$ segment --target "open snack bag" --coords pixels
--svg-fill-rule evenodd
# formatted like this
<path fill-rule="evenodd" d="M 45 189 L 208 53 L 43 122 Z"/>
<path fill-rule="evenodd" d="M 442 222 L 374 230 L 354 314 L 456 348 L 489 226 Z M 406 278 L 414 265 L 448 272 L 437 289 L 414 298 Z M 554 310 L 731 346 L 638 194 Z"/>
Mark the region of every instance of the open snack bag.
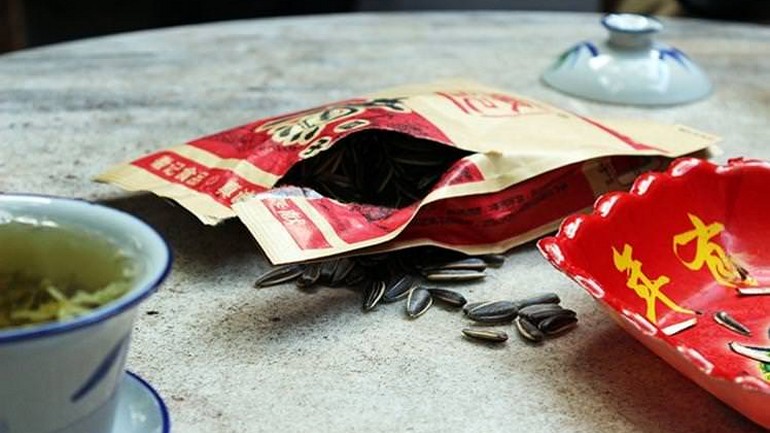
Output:
<path fill-rule="evenodd" d="M 392 250 L 421 245 L 434 245 L 473 254 L 501 252 L 552 231 L 565 216 L 590 206 L 598 194 L 628 187 L 639 172 L 664 168 L 669 159 L 706 149 L 717 141 L 717 137 L 683 126 L 640 121 L 593 120 L 525 97 L 469 82 L 452 81 L 423 85 L 405 86 L 289 114 L 264 119 L 169 148 L 111 168 L 96 179 L 132 190 L 146 190 L 175 200 L 208 225 L 236 216 L 242 220 L 274 264 L 304 261 L 342 254 Z"/>

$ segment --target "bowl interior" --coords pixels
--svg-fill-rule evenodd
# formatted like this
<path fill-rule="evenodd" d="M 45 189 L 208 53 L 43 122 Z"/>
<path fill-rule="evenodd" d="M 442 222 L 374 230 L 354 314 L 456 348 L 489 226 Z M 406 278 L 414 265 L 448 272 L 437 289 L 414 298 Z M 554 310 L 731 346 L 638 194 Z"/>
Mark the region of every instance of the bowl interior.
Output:
<path fill-rule="evenodd" d="M 763 163 L 743 163 L 721 168 L 698 160 L 683 160 L 673 164 L 668 173 L 647 174 L 639 178 L 630 193 L 615 193 L 604 196 L 596 203 L 594 214 L 575 217 L 565 221 L 558 236 L 541 244 L 541 249 L 554 264 L 578 282 L 603 304 L 627 318 L 633 318 L 657 337 L 676 347 L 695 351 L 713 375 L 731 379 L 748 373 L 759 379 L 770 379 L 768 365 L 733 353 L 728 346 L 732 342 L 770 349 L 770 296 L 739 296 L 738 288 L 770 286 L 770 252 L 766 246 L 770 238 L 770 224 L 766 220 L 770 207 L 765 195 L 770 188 L 770 166 Z M 752 335 L 742 335 L 719 325 L 713 316 L 719 312 L 726 312 L 749 329 Z M 692 322 L 696 325 L 689 327 L 683 325 Z"/>

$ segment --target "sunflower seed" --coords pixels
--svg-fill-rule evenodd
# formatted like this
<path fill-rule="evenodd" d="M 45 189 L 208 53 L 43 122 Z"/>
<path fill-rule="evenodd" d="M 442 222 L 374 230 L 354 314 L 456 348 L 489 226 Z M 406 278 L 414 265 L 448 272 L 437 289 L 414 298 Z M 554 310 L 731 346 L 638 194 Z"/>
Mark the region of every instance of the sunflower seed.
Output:
<path fill-rule="evenodd" d="M 318 166 L 318 171 L 321 173 L 332 173 L 336 172 L 342 162 L 343 152 L 329 152 L 324 155 L 328 156 L 322 160 Z"/>
<path fill-rule="evenodd" d="M 329 284 L 336 287 L 344 283 L 345 279 L 355 266 L 355 262 L 354 262 L 348 258 L 343 258 L 338 260 L 333 273 L 330 280 Z"/>
<path fill-rule="evenodd" d="M 370 267 L 379 265 L 389 259 L 389 254 L 385 253 L 375 254 L 363 255 L 354 257 L 355 261 L 359 264 L 366 267 Z"/>
<path fill-rule="evenodd" d="M 321 266 L 318 264 L 307 264 L 305 269 L 302 273 L 298 278 L 296 282 L 296 286 L 303 288 L 309 287 L 315 284 L 318 280 L 320 276 Z"/>
<path fill-rule="evenodd" d="M 745 357 L 764 363 L 770 363 L 770 348 L 766 347 L 759 347 L 743 345 L 743 344 L 735 342 L 730 342 L 729 345 L 730 349 L 739 354 Z"/>
<path fill-rule="evenodd" d="M 391 275 L 401 275 L 410 273 L 413 269 L 414 265 L 406 260 L 403 256 L 399 255 L 394 255 L 387 263 L 387 267 Z"/>
<path fill-rule="evenodd" d="M 484 323 L 500 323 L 509 322 L 516 318 L 518 310 L 514 304 L 510 301 L 501 300 L 503 301 L 496 301 L 486 302 L 474 307 L 467 312 L 467 317 L 477 322 Z"/>
<path fill-rule="evenodd" d="M 433 166 L 441 163 L 441 160 L 429 160 L 419 157 L 421 155 L 416 155 L 413 153 L 404 153 L 399 156 L 394 156 L 390 159 L 395 162 L 406 165 L 423 166 Z"/>
<path fill-rule="evenodd" d="M 486 268 L 486 263 L 482 259 L 474 257 L 469 257 L 463 259 L 425 267 L 423 270 L 426 272 L 455 269 L 460 270 L 469 270 L 484 271 Z"/>
<path fill-rule="evenodd" d="M 484 278 L 486 274 L 484 271 L 469 270 L 451 269 L 427 271 L 424 274 L 425 278 L 430 281 L 455 282 L 470 281 Z"/>
<path fill-rule="evenodd" d="M 356 266 L 351 270 L 345 278 L 343 284 L 349 286 L 355 286 L 362 282 L 367 278 L 367 274 L 360 266 Z"/>
<path fill-rule="evenodd" d="M 438 180 L 438 178 L 433 176 L 425 176 L 423 177 L 417 181 L 416 185 L 418 190 L 423 190 L 428 189 L 429 186 L 434 183 Z"/>
<path fill-rule="evenodd" d="M 531 297 L 516 301 L 517 306 L 521 309 L 527 307 L 531 305 L 542 304 L 560 304 L 560 299 L 557 294 L 553 293 L 546 293 Z"/>
<path fill-rule="evenodd" d="M 501 254 L 487 254 L 485 255 L 477 256 L 485 262 L 488 267 L 498 268 L 502 266 L 506 260 L 506 256 Z"/>
<path fill-rule="evenodd" d="M 734 318 L 727 313 L 728 312 L 720 311 L 715 313 L 713 317 L 716 322 L 720 325 L 729 330 L 745 336 L 751 336 L 751 331 L 747 327 L 739 322 Z"/>
<path fill-rule="evenodd" d="M 573 315 L 557 314 L 556 315 L 548 317 L 537 323 L 537 328 L 548 336 L 553 336 L 561 334 L 576 327 L 578 320 L 576 316 Z"/>
<path fill-rule="evenodd" d="M 349 193 L 353 193 L 354 185 L 351 181 L 347 176 L 335 175 L 330 175 L 326 177 L 327 182 L 332 186 L 338 191 L 348 191 Z"/>
<path fill-rule="evenodd" d="M 385 282 L 376 280 L 368 283 L 365 287 L 364 294 L 363 309 L 366 311 L 372 310 L 379 302 L 381 300 L 385 290 Z"/>
<path fill-rule="evenodd" d="M 334 146 L 316 157 L 307 159 L 293 166 L 282 178 L 278 185 L 292 185 L 308 187 L 344 202 L 364 203 L 392 207 L 400 207 L 411 203 L 426 195 L 450 165 L 468 154 L 468 152 L 430 141 L 390 131 L 359 131 L 340 140 Z M 288 131 L 285 136 L 298 139 L 305 136 L 300 132 Z"/>
<path fill-rule="evenodd" d="M 694 317 L 666 326 L 661 329 L 661 332 L 665 335 L 672 336 L 691 328 L 697 325 L 698 321 L 697 317 Z"/>
<path fill-rule="evenodd" d="M 383 176 L 381 181 L 375 190 L 376 193 L 382 193 L 386 188 L 389 184 L 393 177 L 395 173 L 391 165 L 387 165 L 385 175 Z"/>
<path fill-rule="evenodd" d="M 747 296 L 766 295 L 770 295 L 770 287 L 744 287 L 736 289 L 740 296 Z"/>
<path fill-rule="evenodd" d="M 338 262 L 337 258 L 333 260 L 330 260 L 320 263 L 320 274 L 317 282 L 321 284 L 331 284 L 333 276 L 335 272 Z"/>
<path fill-rule="evenodd" d="M 305 268 L 305 265 L 299 264 L 294 264 L 290 265 L 286 265 L 277 267 L 270 270 L 259 276 L 253 286 L 257 288 L 266 287 L 287 282 L 299 277 L 303 272 Z"/>
<path fill-rule="evenodd" d="M 428 288 L 428 290 L 434 299 L 437 299 L 445 303 L 455 307 L 461 307 L 465 305 L 467 301 L 461 294 L 454 291 L 445 289 L 437 288 Z"/>
<path fill-rule="evenodd" d="M 387 284 L 387 286 L 383 298 L 383 302 L 393 302 L 407 296 L 408 293 L 418 285 L 419 281 L 414 276 L 407 274 L 395 277 Z"/>
<path fill-rule="evenodd" d="M 467 315 L 469 311 L 478 306 L 486 303 L 488 302 L 475 302 L 471 303 L 466 303 L 463 307 L 462 309 L 463 313 Z"/>
<path fill-rule="evenodd" d="M 545 336 L 543 332 L 538 329 L 535 325 L 528 320 L 522 317 L 518 317 L 515 321 L 516 328 L 521 336 L 530 341 L 535 342 L 540 342 L 544 340 Z"/>
<path fill-rule="evenodd" d="M 491 342 L 504 342 L 508 340 L 508 334 L 503 331 L 494 329 L 463 328 L 462 333 L 467 337 L 480 340 Z"/>
<path fill-rule="evenodd" d="M 575 315 L 575 311 L 567 310 L 556 304 L 535 304 L 520 309 L 518 314 L 522 317 L 535 324 L 544 319 L 558 314 L 569 315 Z"/>
<path fill-rule="evenodd" d="M 401 196 L 406 198 L 405 203 L 412 203 L 419 200 L 420 196 L 416 193 L 413 187 L 401 178 L 394 178 L 392 184 L 395 185 L 396 190 Z"/>
<path fill-rule="evenodd" d="M 485 312 L 505 310 L 507 312 L 516 309 L 516 305 L 512 302 L 507 300 L 494 300 L 490 301 L 476 302 L 468 304 L 468 313 L 475 312 L 473 311 L 479 310 L 479 312 Z"/>
<path fill-rule="evenodd" d="M 407 313 L 412 318 L 416 318 L 425 313 L 433 304 L 433 300 L 429 291 L 418 286 L 410 291 L 407 300 Z"/>
<path fill-rule="evenodd" d="M 745 281 L 749 279 L 749 274 L 747 270 L 743 267 L 735 263 L 734 264 L 734 265 L 739 276 L 741 281 Z"/>

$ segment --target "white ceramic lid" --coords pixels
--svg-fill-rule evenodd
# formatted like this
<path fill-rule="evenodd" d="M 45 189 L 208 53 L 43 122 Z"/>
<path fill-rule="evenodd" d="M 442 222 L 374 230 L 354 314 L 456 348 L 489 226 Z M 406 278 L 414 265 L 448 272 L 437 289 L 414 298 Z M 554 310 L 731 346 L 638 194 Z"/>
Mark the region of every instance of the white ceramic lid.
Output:
<path fill-rule="evenodd" d="M 609 32 L 607 40 L 599 42 L 583 41 L 564 52 L 542 76 L 543 81 L 550 86 L 567 94 L 593 100 L 612 103 L 634 105 L 673 105 L 691 102 L 709 95 L 713 87 L 702 70 L 682 51 L 654 40 L 654 35 L 663 29 L 662 23 L 655 18 L 632 14 L 609 14 L 600 21 Z"/>

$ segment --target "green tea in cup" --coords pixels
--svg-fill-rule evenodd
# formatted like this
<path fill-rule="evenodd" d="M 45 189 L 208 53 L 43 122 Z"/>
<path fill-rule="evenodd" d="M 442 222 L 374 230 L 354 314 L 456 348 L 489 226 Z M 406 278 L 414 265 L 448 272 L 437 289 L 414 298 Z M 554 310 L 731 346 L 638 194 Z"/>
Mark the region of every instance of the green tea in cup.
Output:
<path fill-rule="evenodd" d="M 0 329 L 11 327 L 32 325 L 43 322 L 67 320 L 87 313 L 122 296 L 129 290 L 136 274 L 133 262 L 124 250 L 107 239 L 88 232 L 83 229 L 36 221 L 12 221 L 0 224 Z"/>

